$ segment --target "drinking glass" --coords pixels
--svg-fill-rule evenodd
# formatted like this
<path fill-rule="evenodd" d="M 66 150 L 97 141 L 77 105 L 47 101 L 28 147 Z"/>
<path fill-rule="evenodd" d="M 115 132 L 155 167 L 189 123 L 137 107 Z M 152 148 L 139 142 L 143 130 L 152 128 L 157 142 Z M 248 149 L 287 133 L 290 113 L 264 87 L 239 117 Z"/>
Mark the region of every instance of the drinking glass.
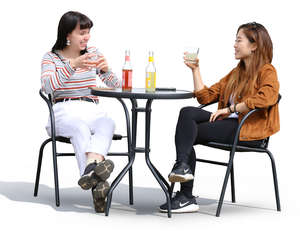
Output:
<path fill-rule="evenodd" d="M 98 64 L 95 62 L 99 59 L 100 55 L 96 53 L 90 53 L 94 55 L 93 56 L 89 58 L 89 60 L 91 64 L 96 64 L 94 65 Z M 92 68 L 90 69 L 95 69 L 96 67 Z"/>
<path fill-rule="evenodd" d="M 199 48 L 195 47 L 185 47 L 185 56 L 187 60 L 187 62 L 192 63 L 196 63 L 196 60 L 199 52 Z"/>

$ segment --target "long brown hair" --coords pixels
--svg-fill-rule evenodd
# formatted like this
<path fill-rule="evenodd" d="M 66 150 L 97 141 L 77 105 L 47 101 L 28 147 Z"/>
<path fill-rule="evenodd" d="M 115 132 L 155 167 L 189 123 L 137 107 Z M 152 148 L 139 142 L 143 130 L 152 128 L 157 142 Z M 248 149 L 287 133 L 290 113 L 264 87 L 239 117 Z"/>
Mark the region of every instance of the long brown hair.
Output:
<path fill-rule="evenodd" d="M 254 88 L 255 82 L 256 82 L 259 69 L 265 64 L 272 62 L 273 54 L 273 47 L 271 39 L 267 31 L 264 26 L 258 23 L 254 22 L 253 23 L 249 23 L 239 26 L 237 33 L 242 29 L 249 42 L 256 45 L 257 48 L 253 51 L 251 61 L 248 69 L 246 69 L 245 61 L 241 59 L 227 83 L 224 98 L 227 103 L 231 94 L 235 96 L 233 101 L 237 102 L 237 99 L 246 95 L 250 94 Z"/>

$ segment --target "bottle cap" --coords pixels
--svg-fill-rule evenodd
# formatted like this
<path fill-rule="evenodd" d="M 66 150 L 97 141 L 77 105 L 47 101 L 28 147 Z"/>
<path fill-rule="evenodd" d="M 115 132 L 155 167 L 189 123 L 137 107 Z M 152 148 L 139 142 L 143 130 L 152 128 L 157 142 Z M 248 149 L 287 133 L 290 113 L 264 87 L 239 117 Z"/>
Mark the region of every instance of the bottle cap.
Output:
<path fill-rule="evenodd" d="M 149 51 L 149 62 L 153 62 L 154 60 L 153 55 L 154 57 L 154 52 L 153 51 Z"/>
<path fill-rule="evenodd" d="M 130 51 L 129 50 L 125 50 L 125 61 L 130 61 Z"/>

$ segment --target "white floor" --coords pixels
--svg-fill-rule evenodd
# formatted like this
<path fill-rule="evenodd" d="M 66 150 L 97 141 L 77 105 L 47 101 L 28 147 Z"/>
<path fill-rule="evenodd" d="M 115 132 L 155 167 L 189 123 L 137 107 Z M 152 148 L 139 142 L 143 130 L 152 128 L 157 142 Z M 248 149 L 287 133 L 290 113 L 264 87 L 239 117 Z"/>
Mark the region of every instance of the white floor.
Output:
<path fill-rule="evenodd" d="M 35 163 L 29 166 L 23 166 L 20 162 L 15 164 L 16 168 L 6 176 L 6 180 L 0 180 L 0 208 L 1 225 L 9 230 L 29 229 L 34 230 L 51 230 L 55 228 L 72 230 L 97 229 L 151 230 L 158 229 L 182 230 L 193 229 L 215 230 L 219 229 L 244 230 L 249 230 L 267 228 L 271 230 L 281 230 L 290 225 L 297 226 L 299 203 L 298 198 L 299 188 L 297 179 L 289 180 L 291 176 L 288 170 L 283 171 L 284 165 L 278 163 L 279 184 L 282 208 L 282 212 L 276 211 L 271 172 L 268 159 L 263 157 L 252 157 L 243 156 L 237 156 L 235 163 L 236 169 L 236 192 L 237 204 L 230 203 L 230 190 L 227 191 L 226 200 L 223 206 L 221 217 L 214 216 L 217 205 L 217 200 L 221 187 L 224 171 L 223 167 L 210 167 L 202 164 L 197 170 L 194 194 L 198 196 L 197 201 L 200 207 L 199 212 L 190 214 L 173 214 L 170 220 L 165 213 L 158 213 L 158 206 L 166 201 L 164 195 L 146 167 L 142 168 L 144 158 L 137 157 L 134 174 L 134 205 L 128 205 L 128 194 L 127 175 L 116 189 L 113 197 L 113 201 L 109 216 L 105 218 L 104 214 L 95 214 L 93 210 L 90 191 L 82 191 L 76 184 L 76 176 L 64 170 L 76 167 L 75 160 L 59 160 L 60 174 L 60 191 L 61 207 L 56 207 L 54 201 L 54 193 L 51 167 L 52 169 L 51 159 L 45 155 L 38 198 L 33 196 Z M 20 166 L 24 171 L 24 175 L 19 176 L 15 174 Z M 115 159 L 117 165 L 121 166 L 123 162 Z M 256 165 L 252 170 L 252 177 L 250 172 L 252 163 Z M 122 168 L 117 167 L 114 175 Z M 29 176 L 33 179 L 25 180 Z"/>

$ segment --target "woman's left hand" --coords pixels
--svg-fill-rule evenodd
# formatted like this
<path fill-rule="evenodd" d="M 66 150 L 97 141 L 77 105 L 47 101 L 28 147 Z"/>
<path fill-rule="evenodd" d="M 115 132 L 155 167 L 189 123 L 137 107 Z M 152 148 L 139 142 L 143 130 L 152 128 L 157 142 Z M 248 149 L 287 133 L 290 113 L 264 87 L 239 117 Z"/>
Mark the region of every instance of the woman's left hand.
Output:
<path fill-rule="evenodd" d="M 104 72 L 107 72 L 109 69 L 108 64 L 104 56 L 102 55 L 95 55 L 97 59 L 95 60 L 90 61 L 89 64 L 94 65 L 95 65 L 96 68 Z"/>
<path fill-rule="evenodd" d="M 211 114 L 209 121 L 210 122 L 214 122 L 219 116 L 224 115 L 229 115 L 230 113 L 228 109 L 229 108 L 222 108 L 224 109 L 220 109 L 215 112 Z"/>
<path fill-rule="evenodd" d="M 103 72 L 107 72 L 109 69 L 107 61 L 103 55 L 100 55 L 97 61 L 96 62 L 96 68 L 103 71 Z"/>

